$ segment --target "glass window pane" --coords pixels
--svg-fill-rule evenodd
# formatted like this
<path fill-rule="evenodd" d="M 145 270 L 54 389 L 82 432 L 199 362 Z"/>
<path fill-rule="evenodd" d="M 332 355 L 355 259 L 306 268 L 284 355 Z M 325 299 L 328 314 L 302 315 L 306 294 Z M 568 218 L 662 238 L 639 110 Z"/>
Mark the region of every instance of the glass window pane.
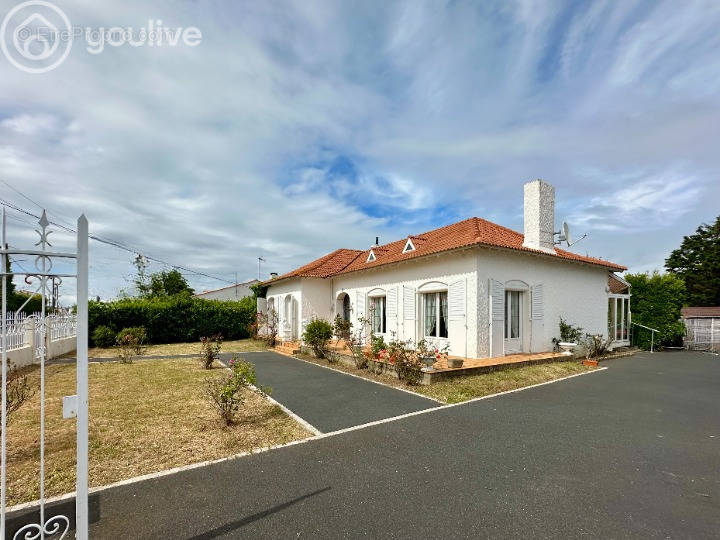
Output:
<path fill-rule="evenodd" d="M 439 337 L 448 338 L 448 296 L 447 292 L 440 292 L 438 294 L 440 302 L 440 314 Z"/>
<path fill-rule="evenodd" d="M 424 294 L 425 304 L 425 315 L 424 336 L 436 336 L 436 294 L 434 293 Z"/>
<path fill-rule="evenodd" d="M 520 338 L 520 332 L 519 328 L 520 324 L 520 291 L 511 291 L 511 319 L 510 338 Z"/>
<path fill-rule="evenodd" d="M 623 340 L 629 340 L 629 299 L 626 297 L 623 301 L 623 316 L 624 314 L 623 323 Z"/>
<path fill-rule="evenodd" d="M 381 322 L 381 332 L 384 333 L 386 332 L 386 297 L 382 297 L 378 300 L 380 300 Z"/>
<path fill-rule="evenodd" d="M 509 317 L 510 309 L 510 291 L 506 291 L 505 295 L 504 324 L 504 337 L 506 340 L 509 336 L 509 332 L 510 322 L 509 324 L 510 316 Z"/>

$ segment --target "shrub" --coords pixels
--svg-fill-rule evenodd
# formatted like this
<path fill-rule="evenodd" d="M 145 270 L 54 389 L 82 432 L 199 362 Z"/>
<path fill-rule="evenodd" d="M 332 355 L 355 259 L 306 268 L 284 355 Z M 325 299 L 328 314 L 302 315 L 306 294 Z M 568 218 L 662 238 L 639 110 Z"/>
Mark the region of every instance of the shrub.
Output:
<path fill-rule="evenodd" d="M 34 395 L 37 389 L 37 384 L 31 381 L 26 372 L 15 367 L 12 361 L 8 358 L 7 371 L 6 396 L 6 421 L 9 422 L 12 414 L 16 411 L 28 400 Z M 0 434 L 2 432 L 0 426 Z"/>
<path fill-rule="evenodd" d="M 120 348 L 120 359 L 121 363 L 132 363 L 133 357 L 142 354 L 145 347 L 146 337 L 146 330 L 142 327 L 131 327 L 121 330 L 117 335 L 116 342 Z"/>
<path fill-rule="evenodd" d="M 201 338 L 201 361 L 204 369 L 211 369 L 213 362 L 219 359 L 219 355 L 222 343 L 222 335 L 218 334 Z"/>
<path fill-rule="evenodd" d="M 367 326 L 364 319 L 361 318 L 358 328 L 355 332 L 350 332 L 346 343 L 352 355 L 355 366 L 358 369 L 365 369 L 368 365 L 368 359 L 364 352 L 365 340 L 365 330 Z"/>
<path fill-rule="evenodd" d="M 260 389 L 256 387 L 256 376 L 253 364 L 233 357 L 229 364 L 230 372 L 220 377 L 208 379 L 205 384 L 205 393 L 226 425 L 233 424 L 238 411 L 245 400 L 243 393 L 245 389 L 268 395 L 271 389 L 267 388 Z"/>
<path fill-rule="evenodd" d="M 560 337 L 552 339 L 553 344 L 556 351 L 560 350 L 559 343 L 563 342 L 566 343 L 573 343 L 580 344 L 583 339 L 583 330 L 581 327 L 570 324 L 562 317 L 560 317 L 559 325 Z"/>
<path fill-rule="evenodd" d="M 601 334 L 591 335 L 593 334 L 586 334 L 585 338 L 582 344 L 587 359 L 599 357 L 607 354 L 610 350 L 610 346 L 613 341 L 612 337 L 606 338 Z"/>
<path fill-rule="evenodd" d="M 387 349 L 387 345 L 384 340 L 383 336 L 379 336 L 371 335 L 371 353 L 373 358 L 377 358 L 381 350 Z"/>
<path fill-rule="evenodd" d="M 420 362 L 416 353 L 411 346 L 411 341 L 391 340 L 386 349 L 381 350 L 381 358 L 386 361 L 394 365 L 399 379 L 410 385 L 414 385 L 418 384 L 422 376 L 422 370 L 423 364 Z"/>
<path fill-rule="evenodd" d="M 337 315 L 334 320 L 333 329 L 333 333 L 338 341 L 343 340 L 346 344 L 350 341 L 352 332 L 352 325 L 351 321 L 345 319 L 339 315 Z"/>
<path fill-rule="evenodd" d="M 129 298 L 111 302 L 89 302 L 88 322 L 91 334 L 99 326 L 107 326 L 111 328 L 121 328 L 141 326 L 145 328 L 147 333 L 147 343 L 197 342 L 201 337 L 221 333 L 226 340 L 249 338 L 249 325 L 255 321 L 256 303 L 255 298 L 249 297 L 236 301 L 205 300 L 184 295 L 175 296 L 156 298 Z"/>
<path fill-rule="evenodd" d="M 303 341 L 311 347 L 318 358 L 325 358 L 327 355 L 327 347 L 333 336 L 333 327 L 329 322 L 323 319 L 314 319 L 307 324 L 303 336 Z"/>
<path fill-rule="evenodd" d="M 116 344 L 117 332 L 113 331 L 110 327 L 106 326 L 97 326 L 93 332 L 92 337 L 93 343 L 98 347 L 104 348 L 108 348 L 112 347 Z"/>
<path fill-rule="evenodd" d="M 267 313 L 256 313 L 256 324 L 251 326 L 251 332 L 253 332 L 259 336 L 261 335 L 265 342 L 270 347 L 274 347 L 277 341 L 278 330 L 279 326 L 279 317 L 277 313 L 274 309 L 270 309 Z"/>

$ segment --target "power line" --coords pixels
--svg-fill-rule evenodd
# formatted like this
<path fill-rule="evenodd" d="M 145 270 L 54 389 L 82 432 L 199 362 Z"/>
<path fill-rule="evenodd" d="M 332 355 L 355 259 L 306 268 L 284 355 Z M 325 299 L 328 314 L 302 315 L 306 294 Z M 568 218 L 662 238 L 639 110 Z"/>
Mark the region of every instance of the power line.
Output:
<path fill-rule="evenodd" d="M 168 262 L 156 257 L 145 254 L 140 249 L 136 249 L 126 245 L 119 241 L 101 237 L 93 234 L 88 234 L 89 238 L 101 243 L 138 255 L 145 257 L 147 260 L 166 265 L 166 266 L 187 272 L 192 274 L 217 280 L 225 283 L 232 284 L 233 282 L 223 278 Z M 33 218 L 39 219 L 41 217 L 0 197 L 0 204 Z M 51 224 L 75 235 L 76 231 L 72 228 L 51 220 Z M 26 199 L 36 203 L 27 197 L 23 195 Z M 14 190 L 22 195 L 19 191 L 12 188 Z M 6 185 L 10 185 L 3 181 Z"/>

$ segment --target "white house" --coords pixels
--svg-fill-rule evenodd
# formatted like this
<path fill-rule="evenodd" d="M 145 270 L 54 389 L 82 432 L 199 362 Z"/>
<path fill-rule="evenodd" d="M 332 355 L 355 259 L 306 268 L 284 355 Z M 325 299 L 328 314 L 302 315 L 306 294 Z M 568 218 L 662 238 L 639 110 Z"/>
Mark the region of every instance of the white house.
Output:
<path fill-rule="evenodd" d="M 259 310 L 275 309 L 280 317 L 280 339 L 298 340 L 306 323 L 314 318 L 333 320 L 337 314 L 349 320 L 357 327 L 359 317 L 371 316 L 375 333 L 416 342 L 424 337 L 441 344 L 449 344 L 451 355 L 478 358 L 524 352 L 544 352 L 552 349 L 552 338 L 558 336 L 560 316 L 590 333 L 608 335 L 609 324 L 615 325 L 615 318 L 609 316 L 610 296 L 609 278 L 626 267 L 608 261 L 576 254 L 557 248 L 554 239 L 554 186 L 537 179 L 524 185 L 524 235 L 480 218 L 473 218 L 366 250 L 339 249 L 295 270 L 265 282 L 268 287 L 265 300 L 259 299 Z M 620 324 L 629 325 L 629 314 Z M 627 338 L 627 333 L 619 332 L 618 336 Z"/>
<path fill-rule="evenodd" d="M 239 283 L 218 289 L 205 291 L 195 294 L 194 297 L 211 300 L 239 300 L 245 297 L 254 295 L 250 287 L 261 281 L 253 279 L 247 282 Z"/>

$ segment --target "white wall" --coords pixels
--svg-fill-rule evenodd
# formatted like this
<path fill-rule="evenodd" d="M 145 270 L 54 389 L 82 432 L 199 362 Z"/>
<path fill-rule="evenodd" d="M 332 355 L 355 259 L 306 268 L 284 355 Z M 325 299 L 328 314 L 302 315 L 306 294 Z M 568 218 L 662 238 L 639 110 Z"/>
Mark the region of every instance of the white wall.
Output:
<path fill-rule="evenodd" d="M 473 250 L 468 250 L 380 268 L 368 271 L 338 276 L 332 279 L 332 296 L 333 301 L 341 292 L 349 293 L 352 307 L 352 321 L 354 326 L 358 326 L 358 292 L 365 296 L 375 288 L 384 289 L 387 299 L 387 292 L 394 287 L 398 296 L 396 317 L 387 316 L 387 333 L 389 338 L 394 331 L 399 339 L 417 341 L 420 336 L 420 304 L 417 289 L 430 282 L 439 282 L 447 285 L 461 281 L 465 281 L 466 293 L 466 316 L 462 319 L 450 319 L 448 327 L 448 341 L 451 354 L 472 357 L 476 355 L 477 321 L 476 311 L 471 307 L 477 304 L 476 294 L 475 259 Z M 414 289 L 415 305 L 413 314 L 406 310 L 403 300 L 403 287 Z M 331 304 L 333 319 L 335 315 L 336 302 Z M 366 316 L 369 300 L 365 300 L 365 312 Z M 441 344 L 446 340 L 438 340 Z"/>
<path fill-rule="evenodd" d="M 279 335 L 280 339 L 287 339 L 283 332 L 290 321 L 286 319 L 285 307 L 285 300 L 288 295 L 299 304 L 298 315 L 294 329 L 297 336 L 302 334 L 301 324 L 302 318 L 301 306 L 303 301 L 302 282 L 300 278 L 291 278 L 293 279 L 284 280 L 276 284 L 270 285 L 266 293 L 266 299 L 269 305 L 270 300 L 274 298 L 275 308 L 279 318 Z"/>
<path fill-rule="evenodd" d="M 369 302 L 367 295 L 374 289 L 382 289 L 386 295 L 392 289 L 397 290 L 397 316 L 387 316 L 387 337 L 394 331 L 397 338 L 416 341 L 420 336 L 421 322 L 419 289 L 430 281 L 448 285 L 464 280 L 466 289 L 466 306 L 464 319 L 451 318 L 448 329 L 450 354 L 469 357 L 486 357 L 490 355 L 489 279 L 494 279 L 506 283 L 513 280 L 525 282 L 529 288 L 523 297 L 524 351 L 540 352 L 552 350 L 552 338 L 559 336 L 559 320 L 561 316 L 570 323 L 581 326 L 585 332 L 607 335 L 607 269 L 557 260 L 525 253 L 482 248 L 467 250 L 335 277 L 331 279 L 295 278 L 270 286 L 266 298 L 274 298 L 282 324 L 284 299 L 289 293 L 301 306 L 297 332 L 301 336 L 303 323 L 317 317 L 332 321 L 338 313 L 336 299 L 341 292 L 348 293 L 351 301 L 353 326 L 358 326 L 358 292 L 364 299 L 366 316 Z M 543 284 L 543 315 L 541 325 L 530 321 L 530 288 Z M 403 286 L 414 292 L 414 313 L 408 312 L 403 301 Z"/>
<path fill-rule="evenodd" d="M 540 335 L 533 336 L 533 352 L 552 350 L 552 337 L 559 337 L 559 317 L 563 317 L 568 323 L 582 327 L 584 332 L 607 335 L 607 269 L 593 266 L 554 260 L 548 257 L 516 252 L 489 249 L 482 249 L 477 252 L 477 274 L 479 295 L 478 314 L 479 321 L 478 350 L 480 356 L 488 356 L 490 352 L 489 345 L 489 322 L 488 286 L 490 278 L 504 282 L 511 280 L 522 280 L 531 287 L 541 283 L 543 287 L 544 312 Z M 525 327 L 530 328 L 529 309 L 523 309 Z"/>
<path fill-rule="evenodd" d="M 199 293 L 194 295 L 195 297 L 210 300 L 239 300 L 248 296 L 253 296 L 253 292 L 249 286 L 256 282 L 247 282 L 249 283 L 238 284 L 234 286 L 231 286 L 216 290 Z"/>

